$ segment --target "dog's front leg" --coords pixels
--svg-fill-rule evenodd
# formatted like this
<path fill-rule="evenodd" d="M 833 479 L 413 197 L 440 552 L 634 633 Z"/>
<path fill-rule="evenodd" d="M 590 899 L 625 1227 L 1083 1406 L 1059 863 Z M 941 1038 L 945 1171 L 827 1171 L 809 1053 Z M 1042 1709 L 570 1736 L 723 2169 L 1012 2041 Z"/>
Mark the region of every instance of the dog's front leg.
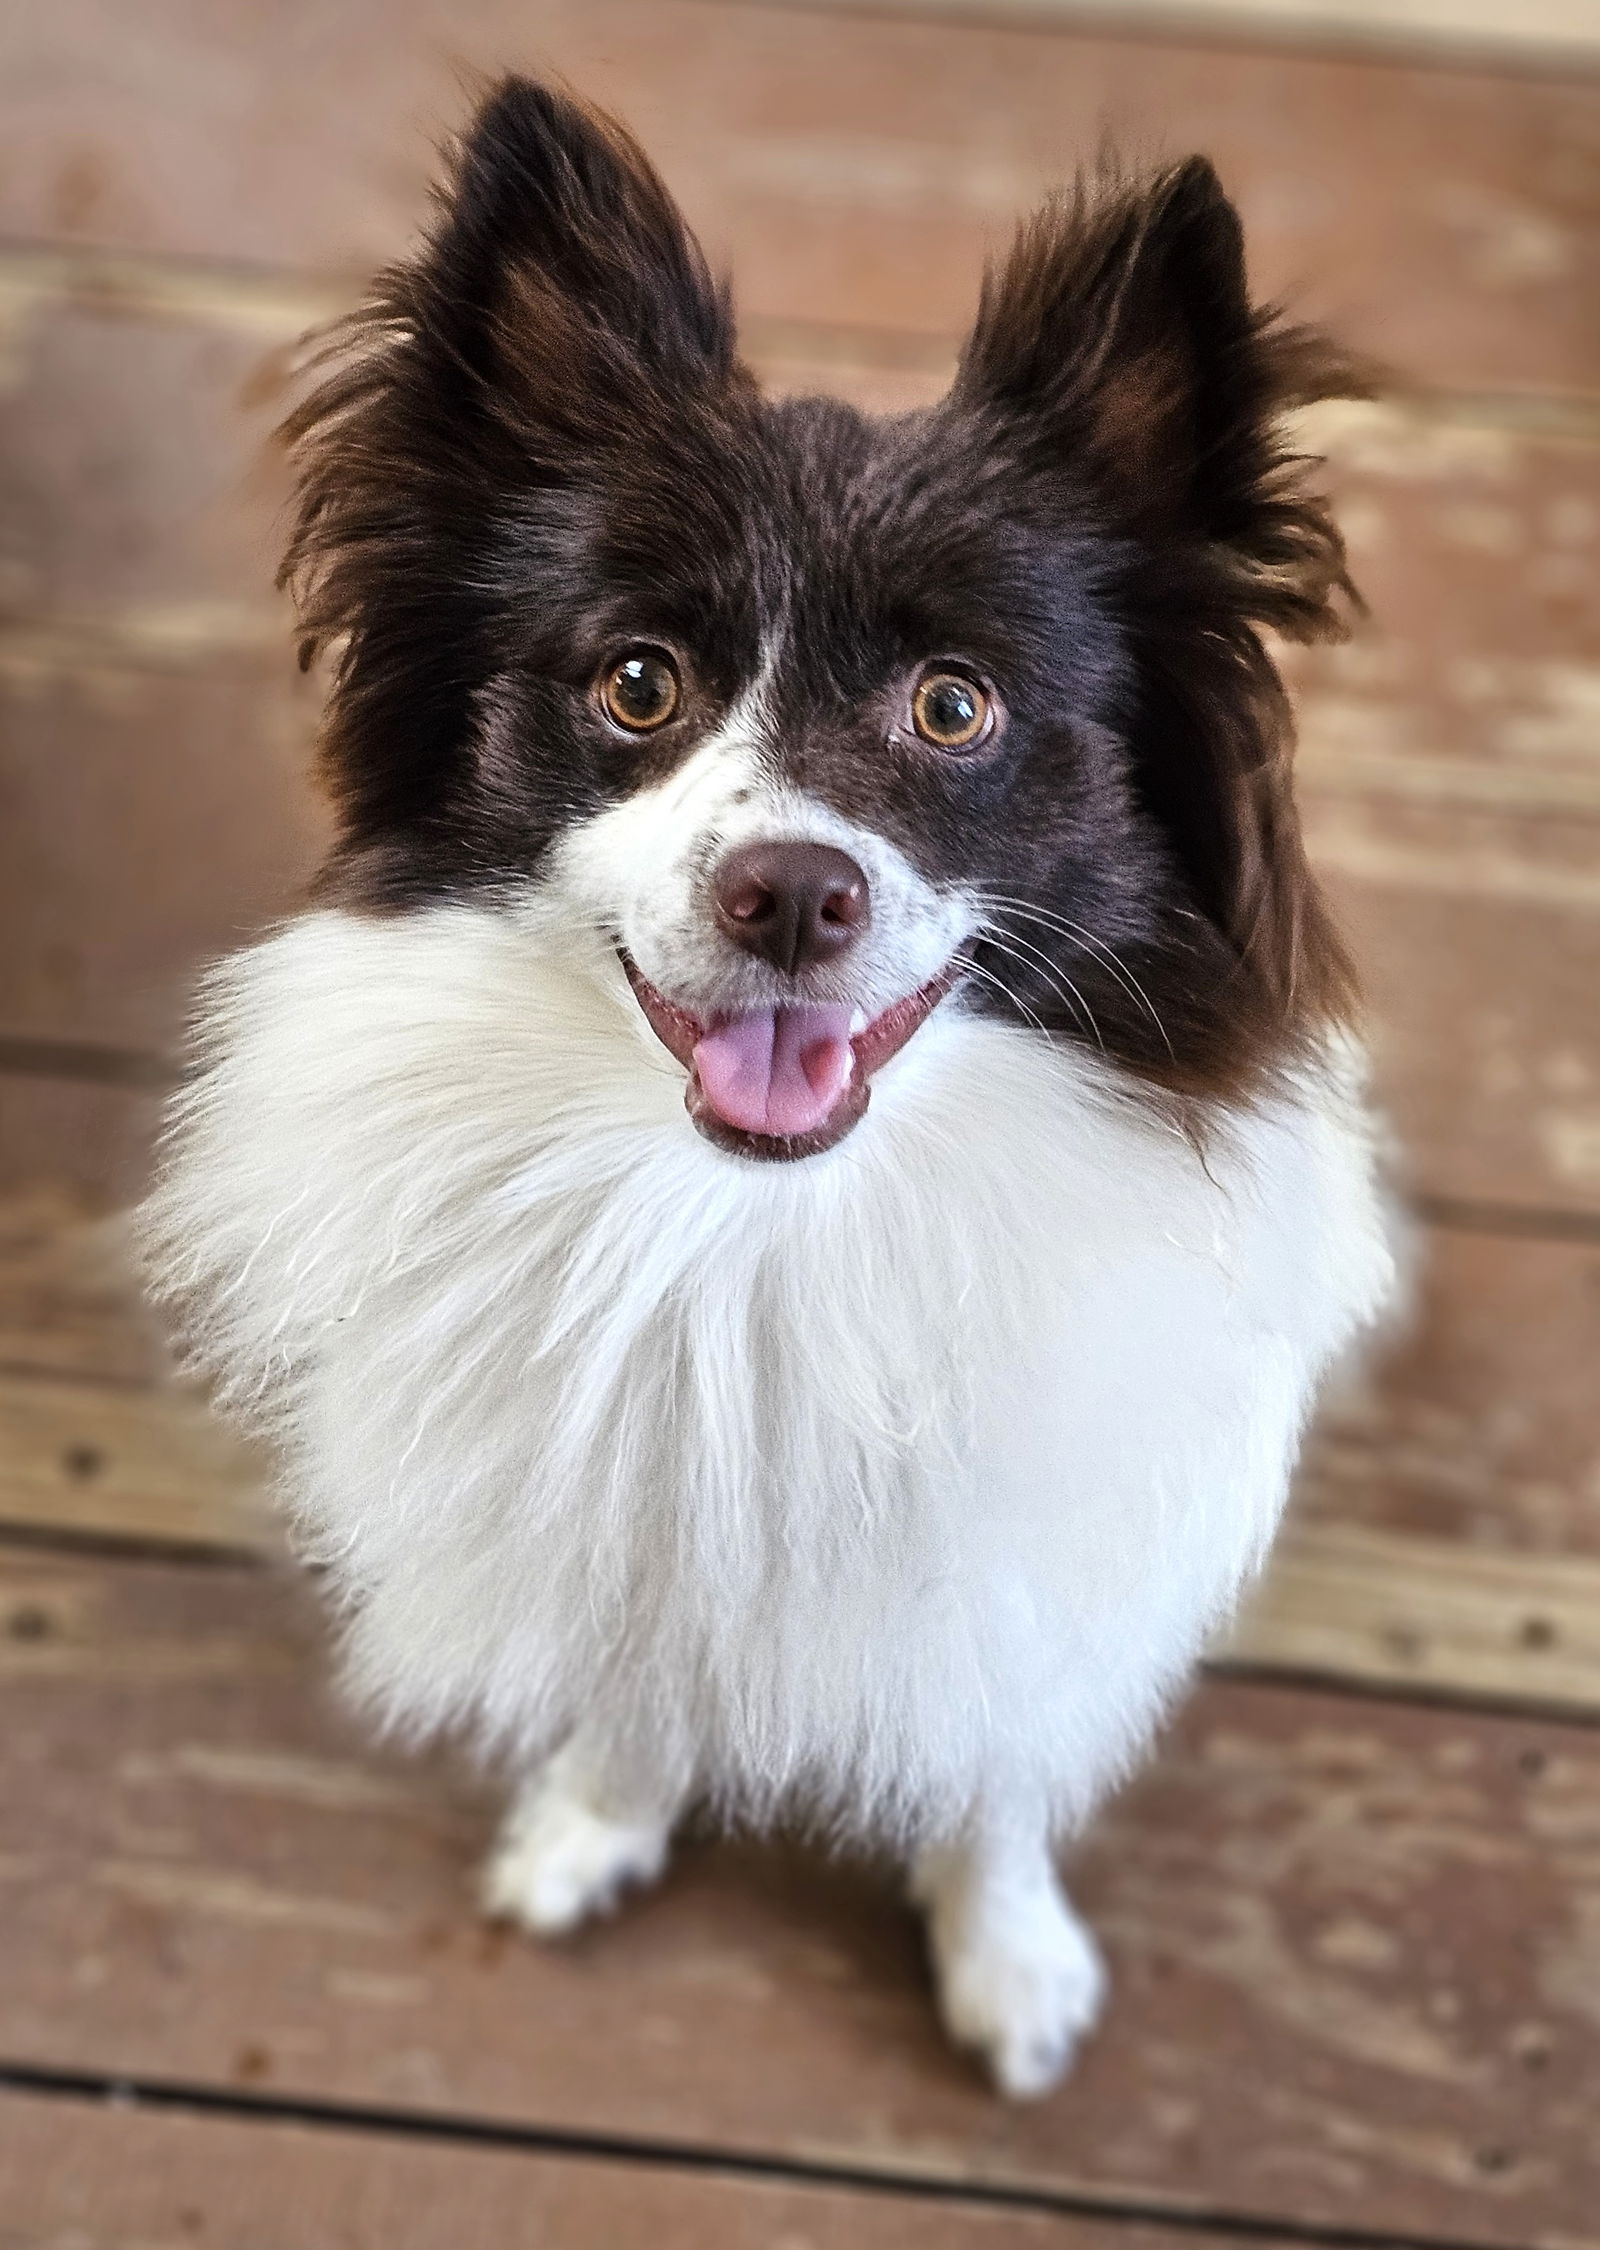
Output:
<path fill-rule="evenodd" d="M 484 1873 L 483 1899 L 490 1915 L 516 1921 L 541 1936 L 563 1935 L 594 1915 L 610 1911 L 626 1889 L 655 1880 L 665 1863 L 674 1825 L 692 1789 L 693 1775 L 688 1758 L 665 1751 L 660 1743 L 622 1740 L 597 1722 L 587 1722 L 516 1795 Z"/>
<path fill-rule="evenodd" d="M 1105 1996 L 1105 1974 L 1095 1941 L 1073 1910 L 1056 1873 L 1047 1828 L 1011 1809 L 990 1807 L 974 1814 L 960 1837 L 924 1847 L 913 1863 L 912 1894 L 925 1911 L 941 2014 L 952 2039 L 981 2055 L 1000 2090 L 1015 2098 L 1034 2098 L 1046 2092 L 1062 2077 L 1082 2036 L 1093 2026 Z"/>

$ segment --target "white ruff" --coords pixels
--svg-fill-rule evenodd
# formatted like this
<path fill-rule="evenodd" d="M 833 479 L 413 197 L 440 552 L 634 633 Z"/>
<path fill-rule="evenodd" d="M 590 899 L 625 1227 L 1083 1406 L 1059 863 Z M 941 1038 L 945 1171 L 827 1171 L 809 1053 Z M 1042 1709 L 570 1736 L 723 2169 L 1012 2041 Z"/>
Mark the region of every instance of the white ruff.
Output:
<path fill-rule="evenodd" d="M 1103 1069 L 948 1003 L 880 1076 L 866 1122 L 835 1151 L 793 1166 L 753 1164 L 710 1147 L 683 1114 L 683 1073 L 652 1040 L 609 953 L 559 930 L 536 892 L 502 906 L 445 906 L 387 920 L 318 911 L 223 966 L 207 988 L 200 1078 L 180 1104 L 146 1232 L 159 1279 L 229 1407 L 278 1439 L 299 1525 L 345 1597 L 351 1683 L 385 1719 L 413 1731 L 449 1724 L 529 1760 L 583 1717 L 687 1759 L 726 1810 L 761 1818 L 792 1797 L 843 1827 L 904 1839 L 952 1831 L 974 1804 L 1003 1796 L 1071 1825 L 1128 1763 L 1269 1542 L 1317 1377 L 1389 1291 L 1392 1263 L 1349 1069 L 1219 1126 L 1207 1160 L 1114 1092 Z"/>

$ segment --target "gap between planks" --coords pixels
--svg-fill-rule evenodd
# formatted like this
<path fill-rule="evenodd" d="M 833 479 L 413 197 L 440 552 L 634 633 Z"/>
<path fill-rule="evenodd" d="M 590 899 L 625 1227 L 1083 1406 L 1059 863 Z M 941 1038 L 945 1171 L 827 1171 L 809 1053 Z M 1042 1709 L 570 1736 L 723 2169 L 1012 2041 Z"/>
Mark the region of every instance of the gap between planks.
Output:
<path fill-rule="evenodd" d="M 1214 1655 L 1232 1673 L 1264 1672 L 1600 1719 L 1600 1561 L 1581 1556 L 1495 1551 L 1347 1525 L 1298 1522 L 1291 1516 L 1262 1584 Z M 260 1467 L 225 1435 L 198 1402 L 177 1392 L 0 1371 L 0 1530 L 167 1549 L 269 1555 L 282 1553 L 283 1539 L 265 1501 Z"/>
<path fill-rule="evenodd" d="M 0 2157 L 16 2117 L 55 2108 L 116 2118 L 125 2139 L 160 2120 L 228 2129 L 233 2159 L 250 2166 L 257 2151 L 247 2135 L 289 2129 L 355 2150 L 365 2143 L 405 2149 L 533 2159 L 594 2172 L 613 2169 L 670 2200 L 672 2181 L 710 2179 L 734 2189 L 792 2190 L 802 2202 L 794 2216 L 822 2217 L 825 2197 L 858 2198 L 851 2229 L 825 2239 L 842 2245 L 879 2239 L 872 2221 L 879 2212 L 917 2213 L 903 2240 L 944 2250 L 940 2219 L 1061 2221 L 1059 2230 L 981 2236 L 998 2250 L 1039 2242 L 1077 2250 L 1104 2250 L 1131 2238 L 1144 2250 L 1176 2250 L 1179 2243 L 1295 2245 L 1297 2250 L 1484 2250 L 1452 2237 L 1300 2223 L 1257 2215 L 1014 2187 L 976 2177 L 958 2180 L 900 2170 L 884 2171 L 795 2157 L 768 2157 L 712 2145 L 576 2133 L 435 2112 L 258 2095 L 214 2085 L 39 2068 L 0 2060 Z M 824 2248 L 808 2231 L 773 2238 L 774 2250 Z M 452 2174 L 451 2186 L 470 2200 L 475 2176 L 465 2169 Z"/>

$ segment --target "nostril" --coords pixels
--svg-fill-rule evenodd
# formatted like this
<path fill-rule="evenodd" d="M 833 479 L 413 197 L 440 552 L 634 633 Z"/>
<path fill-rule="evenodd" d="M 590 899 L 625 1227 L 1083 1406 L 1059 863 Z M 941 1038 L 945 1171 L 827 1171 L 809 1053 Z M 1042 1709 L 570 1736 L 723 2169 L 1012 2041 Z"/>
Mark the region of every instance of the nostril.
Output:
<path fill-rule="evenodd" d="M 852 858 L 835 848 L 812 843 L 771 841 L 739 847 L 722 864 L 712 879 L 712 907 L 726 937 L 790 976 L 838 955 L 854 942 L 870 919 L 870 893 L 866 874 Z"/>
<path fill-rule="evenodd" d="M 771 918 L 777 912 L 778 902 L 773 892 L 760 882 L 751 882 L 722 888 L 718 895 L 718 905 L 727 917 L 744 924 L 755 924 Z"/>

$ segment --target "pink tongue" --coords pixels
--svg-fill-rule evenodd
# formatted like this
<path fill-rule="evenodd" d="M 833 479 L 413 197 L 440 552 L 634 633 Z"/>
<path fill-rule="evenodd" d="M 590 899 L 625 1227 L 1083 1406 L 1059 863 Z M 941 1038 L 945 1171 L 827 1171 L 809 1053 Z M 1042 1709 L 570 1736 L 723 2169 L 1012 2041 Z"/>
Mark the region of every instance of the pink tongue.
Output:
<path fill-rule="evenodd" d="M 777 1007 L 738 1017 L 706 1031 L 694 1048 L 694 1062 L 704 1098 L 724 1122 L 746 1132 L 778 1136 L 802 1135 L 816 1129 L 834 1109 L 849 1083 L 853 1062 L 849 1031 L 852 1009 L 846 1004 Z"/>

